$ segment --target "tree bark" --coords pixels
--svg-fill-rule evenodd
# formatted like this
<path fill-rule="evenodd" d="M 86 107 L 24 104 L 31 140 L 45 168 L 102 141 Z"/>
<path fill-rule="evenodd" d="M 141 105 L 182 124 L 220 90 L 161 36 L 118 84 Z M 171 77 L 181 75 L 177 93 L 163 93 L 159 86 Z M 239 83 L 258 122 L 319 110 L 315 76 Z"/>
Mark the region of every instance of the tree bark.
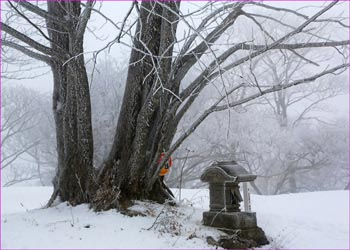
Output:
<path fill-rule="evenodd" d="M 164 202 L 172 197 L 159 179 L 148 188 L 149 184 L 146 178 L 149 165 L 155 158 L 159 158 L 161 151 L 166 150 L 170 145 L 161 145 L 161 138 L 157 133 L 164 123 L 164 108 L 160 105 L 168 106 L 170 95 L 165 94 L 165 89 L 169 84 L 168 76 L 171 69 L 172 55 L 177 23 L 175 14 L 171 12 L 168 8 L 177 12 L 179 3 L 175 2 L 164 3 L 150 2 L 141 2 L 140 14 L 133 43 L 134 48 L 131 53 L 125 92 L 112 149 L 107 160 L 101 170 L 99 177 L 100 188 L 97 193 L 94 205 L 96 209 L 107 209 L 111 207 L 122 207 L 135 199 L 148 199 L 160 202 Z"/>
<path fill-rule="evenodd" d="M 64 49 L 68 55 L 75 56 L 73 59 L 59 58 L 52 58 L 51 68 L 53 72 L 54 83 L 53 100 L 53 109 L 55 120 L 58 157 L 58 166 L 56 175 L 54 179 L 54 192 L 48 204 L 49 206 L 58 195 L 62 201 L 67 201 L 74 205 L 82 203 L 89 202 L 94 193 L 93 182 L 93 145 L 90 96 L 88 80 L 86 72 L 83 54 L 83 42 L 82 38 L 76 36 L 75 29 L 79 23 L 77 20 L 80 15 L 80 2 L 69 3 L 63 2 L 48 2 L 48 12 L 53 16 L 63 19 L 68 15 L 76 17 L 71 20 L 70 27 L 61 25 L 47 19 L 48 32 L 51 40 L 51 47 L 54 49 Z"/>

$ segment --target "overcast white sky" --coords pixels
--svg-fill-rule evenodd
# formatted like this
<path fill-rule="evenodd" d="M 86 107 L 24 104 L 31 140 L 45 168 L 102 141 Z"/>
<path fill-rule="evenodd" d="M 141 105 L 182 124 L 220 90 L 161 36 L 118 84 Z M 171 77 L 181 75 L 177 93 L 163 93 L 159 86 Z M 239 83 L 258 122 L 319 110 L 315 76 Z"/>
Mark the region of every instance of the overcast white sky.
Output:
<path fill-rule="evenodd" d="M 107 23 L 95 12 L 89 22 L 89 28 L 94 31 L 95 35 L 90 32 L 87 32 L 85 39 L 85 47 L 87 52 L 94 51 L 102 47 L 116 36 L 118 32 L 111 24 Z M 131 6 L 131 2 L 127 1 L 110 1 L 106 2 L 97 2 L 96 7 L 101 7 L 100 11 L 117 23 L 122 21 L 125 15 Z M 50 73 L 34 79 L 27 79 L 18 81 L 12 80 L 7 80 L 2 84 L 20 84 L 40 91 L 41 92 L 51 92 L 53 87 L 52 78 L 51 74 Z M 307 8 L 303 8 L 302 11 L 307 14 L 315 13 L 316 10 L 313 6 L 321 7 L 326 3 L 322 2 L 280 1 L 282 2 L 274 1 L 264 1 L 264 3 L 281 7 L 297 9 L 301 7 L 308 6 Z M 349 98 L 348 94 L 343 96 L 340 96 L 329 101 L 329 105 L 335 110 L 334 115 L 339 116 L 349 115 Z M 117 59 L 128 58 L 130 52 L 129 48 L 121 44 L 116 44 L 112 46 L 109 55 Z M 181 3 L 181 7 L 184 13 L 196 9 L 197 6 L 207 3 L 206 1 L 201 2 L 197 1 L 196 2 L 186 1 Z M 337 13 L 344 12 L 343 15 L 349 17 L 349 2 L 344 2 L 342 5 L 333 11 Z M 87 58 L 92 55 L 88 53 L 85 57 Z M 99 40 L 94 36 L 99 36 Z M 2 6 L 5 3 L 1 2 Z"/>

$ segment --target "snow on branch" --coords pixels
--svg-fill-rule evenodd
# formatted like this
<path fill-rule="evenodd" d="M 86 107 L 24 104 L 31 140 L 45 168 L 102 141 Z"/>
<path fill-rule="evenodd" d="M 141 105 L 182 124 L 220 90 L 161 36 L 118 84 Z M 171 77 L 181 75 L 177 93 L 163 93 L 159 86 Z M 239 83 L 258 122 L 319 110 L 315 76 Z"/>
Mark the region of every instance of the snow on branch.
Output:
<path fill-rule="evenodd" d="M 311 48 L 328 47 L 343 46 L 350 45 L 350 41 L 349 40 L 345 40 L 343 41 L 321 42 L 308 42 L 304 43 L 284 44 L 279 44 L 272 48 L 273 49 L 284 49 L 291 50 L 298 49 Z M 265 48 L 267 46 L 263 45 L 257 45 L 251 44 L 244 43 L 240 44 L 240 49 L 245 50 L 261 50 Z"/>

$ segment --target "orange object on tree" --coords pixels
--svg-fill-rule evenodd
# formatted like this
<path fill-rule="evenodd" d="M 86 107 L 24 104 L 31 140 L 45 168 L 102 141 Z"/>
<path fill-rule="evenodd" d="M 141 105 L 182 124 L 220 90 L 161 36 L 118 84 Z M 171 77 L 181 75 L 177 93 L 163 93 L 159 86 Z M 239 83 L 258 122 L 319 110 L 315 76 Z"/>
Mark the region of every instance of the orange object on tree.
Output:
<path fill-rule="evenodd" d="M 173 158 L 169 157 L 168 162 L 166 162 L 164 167 L 160 170 L 159 176 L 164 176 L 169 173 L 170 166 L 171 168 L 172 166 L 172 159 Z M 158 165 L 159 164 L 161 163 L 163 158 L 165 154 L 166 153 L 162 152 L 158 161 Z"/>

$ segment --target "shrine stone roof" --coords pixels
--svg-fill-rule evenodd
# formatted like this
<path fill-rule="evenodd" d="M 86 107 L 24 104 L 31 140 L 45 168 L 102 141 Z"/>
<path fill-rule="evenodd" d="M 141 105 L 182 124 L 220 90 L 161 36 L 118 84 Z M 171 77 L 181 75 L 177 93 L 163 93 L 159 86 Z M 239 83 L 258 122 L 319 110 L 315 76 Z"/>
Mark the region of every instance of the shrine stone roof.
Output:
<path fill-rule="evenodd" d="M 207 168 L 205 169 L 204 173 L 200 176 L 201 181 L 206 182 L 248 182 L 253 181 L 255 180 L 257 176 L 249 173 L 248 171 L 241 166 L 236 163 L 236 161 L 216 161 Z"/>

